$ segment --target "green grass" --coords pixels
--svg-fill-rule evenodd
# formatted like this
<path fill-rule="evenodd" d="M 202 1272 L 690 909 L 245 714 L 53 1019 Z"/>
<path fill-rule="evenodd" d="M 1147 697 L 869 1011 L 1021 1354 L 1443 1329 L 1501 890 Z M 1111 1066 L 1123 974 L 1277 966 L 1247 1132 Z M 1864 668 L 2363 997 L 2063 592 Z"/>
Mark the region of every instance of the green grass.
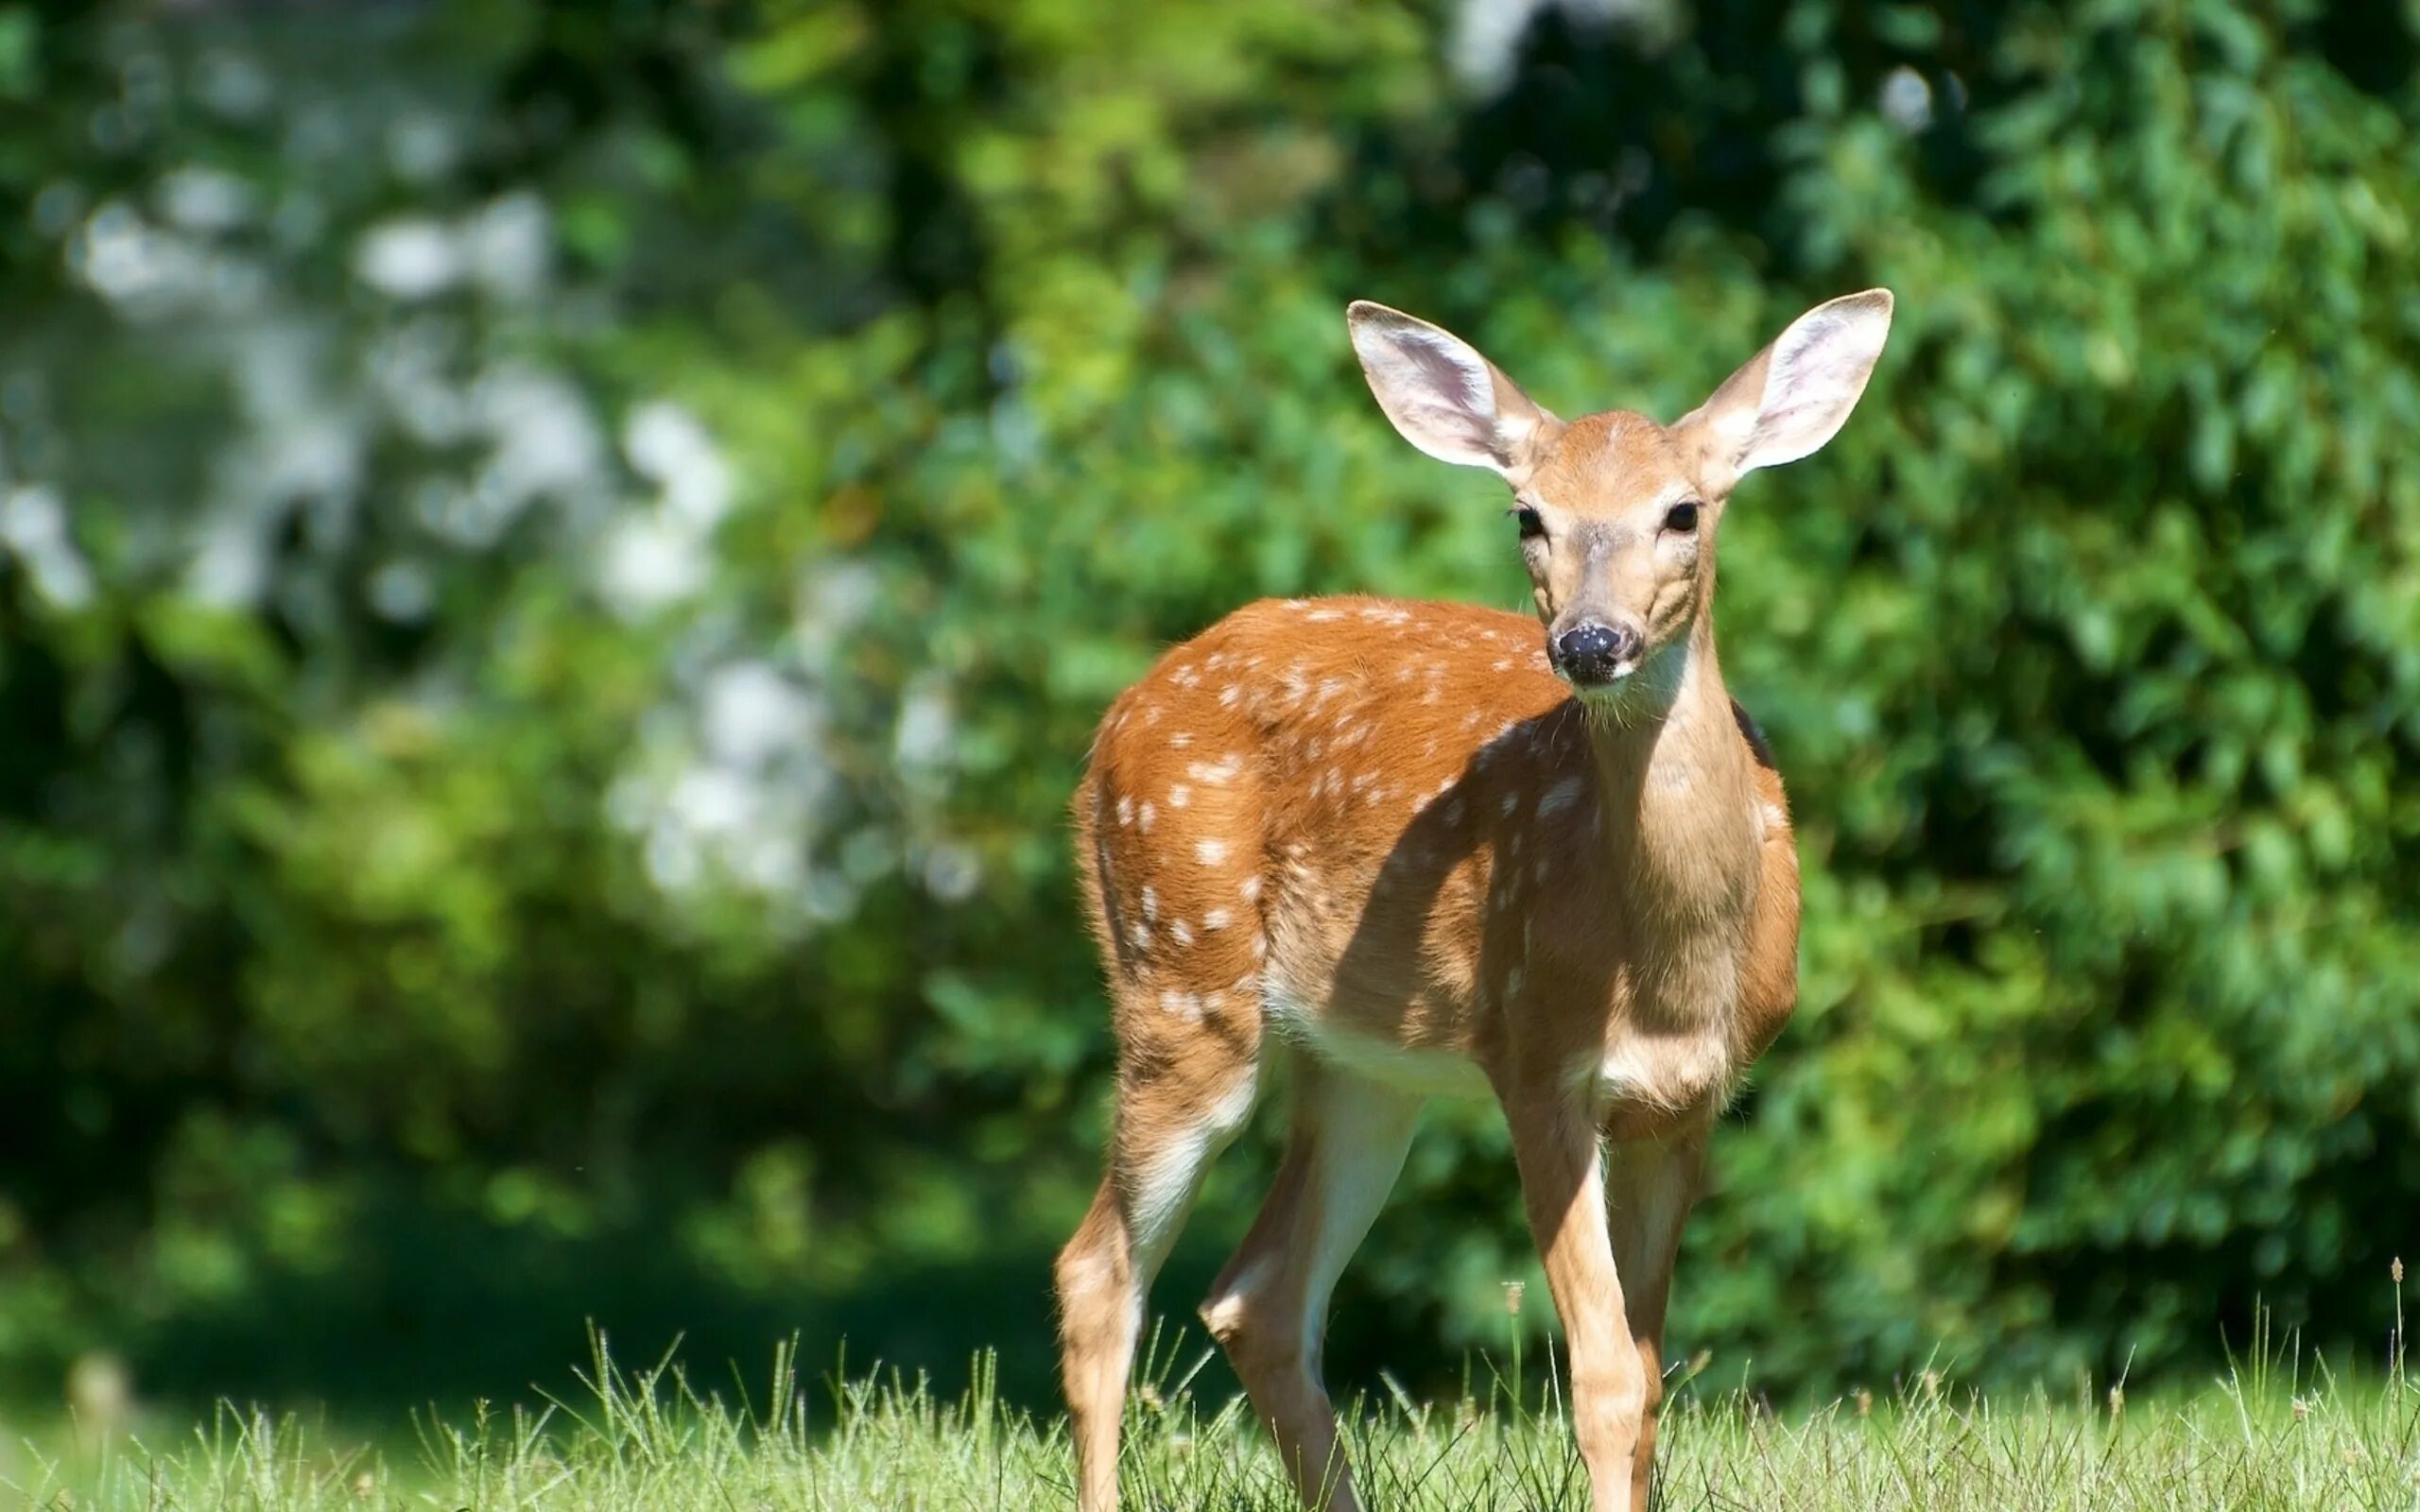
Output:
<path fill-rule="evenodd" d="M 223 1409 L 209 1424 L 166 1441 L 73 1434 L 0 1452 L 0 1507 L 144 1509 L 576 1508 L 615 1512 L 732 1512 L 735 1509 L 1016 1509 L 1069 1505 L 1069 1458 L 1063 1423 L 1004 1407 L 979 1361 L 972 1390 L 950 1401 L 899 1378 L 801 1386 L 784 1356 L 769 1394 L 707 1389 L 672 1366 L 627 1373 L 600 1347 L 580 1398 L 442 1421 L 416 1420 L 397 1450 L 371 1451 L 302 1422 Z M 2199 1394 L 2140 1400 L 2080 1386 L 2071 1399 L 1985 1400 L 1926 1381 L 1883 1400 L 1859 1397 L 1780 1416 L 1747 1396 L 1678 1393 L 1667 1417 L 1661 1465 L 1665 1508 L 1887 1509 L 2352 1509 L 2420 1512 L 2420 1384 L 2399 1369 L 2355 1387 L 2283 1352 L 2265 1352 Z M 1351 1432 L 1366 1502 L 1375 1510 L 1584 1507 L 1586 1487 L 1553 1391 L 1516 1401 L 1499 1381 L 1455 1402 L 1426 1405 L 1392 1398 L 1357 1410 Z M 1293 1507 L 1273 1455 L 1239 1402 L 1197 1400 L 1184 1374 L 1163 1363 L 1129 1411 L 1128 1506 L 1247 1512 Z"/>

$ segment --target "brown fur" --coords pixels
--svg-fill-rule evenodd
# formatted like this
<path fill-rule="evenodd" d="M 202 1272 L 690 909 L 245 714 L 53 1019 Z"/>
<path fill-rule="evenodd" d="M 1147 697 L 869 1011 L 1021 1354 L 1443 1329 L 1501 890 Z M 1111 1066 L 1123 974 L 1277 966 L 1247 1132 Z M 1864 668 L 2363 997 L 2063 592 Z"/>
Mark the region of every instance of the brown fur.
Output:
<path fill-rule="evenodd" d="M 1308 1503 L 1357 1507 L 1320 1378 L 1319 1347 L 1328 1292 L 1396 1174 L 1421 1102 L 1461 1077 L 1504 1109 L 1532 1228 L 1568 1341 L 1573 1422 L 1600 1512 L 1647 1504 L 1670 1271 L 1716 1111 L 1794 1006 L 1799 900 L 1796 852 L 1781 782 L 1755 729 L 1723 691 L 1711 616 L 1717 524 L 1738 472 L 1820 446 L 1864 384 L 1829 348 L 1793 347 L 1789 380 L 1767 393 L 1768 348 L 1689 417 L 1668 428 L 1629 412 L 1558 421 L 1452 337 L 1392 311 L 1357 305 L 1356 342 L 1390 418 L 1425 451 L 1497 470 L 1540 524 L 1523 542 L 1538 615 L 1361 597 L 1253 603 L 1174 649 L 1107 711 L 1072 807 L 1085 902 L 1110 977 L 1118 1056 L 1115 1129 L 1103 1188 L 1057 1266 L 1082 1512 L 1115 1507 L 1118 1418 L 1147 1290 L 1206 1162 L 1243 1122 L 1272 1045 L 1298 1051 L 1293 1135 L 1265 1208 L 1202 1308 Z M 1581 696 L 1549 666 L 1547 648 L 1568 626 L 1614 623 L 1636 628 L 1637 662 Z M 1879 291 L 1825 305 L 1788 332 L 1875 334 L 1890 302 Z"/>
<path fill-rule="evenodd" d="M 1549 1265 L 1564 1317 L 1622 1317 L 1582 1253 L 1614 1241 L 1592 1174 L 1596 1134 L 1683 1154 L 1692 1194 L 1704 1128 L 1738 1072 L 1781 1028 L 1794 1001 L 1797 898 L 1794 847 L 1780 784 L 1722 697 L 1677 704 L 1661 739 L 1724 804 L 1716 844 L 1692 795 L 1680 810 L 1650 789 L 1631 732 L 1602 730 L 1547 666 L 1535 620 L 1463 606 L 1345 598 L 1249 606 L 1173 652 L 1110 708 L 1073 806 L 1087 908 L 1112 974 L 1119 1067 L 1113 1175 L 1069 1255 L 1122 1254 L 1119 1204 L 1139 1193 L 1147 1152 L 1190 1135 L 1257 1072 L 1271 992 L 1314 1010 L 1318 1023 L 1372 1042 L 1460 1057 L 1479 1067 L 1514 1116 L 1563 1109 L 1575 1069 L 1634 1026 L 1648 1075 L 1605 1105 L 1582 1104 L 1585 1136 L 1547 1125 L 1533 1142 L 1562 1149 L 1564 1165 L 1524 1184 L 1564 1200 L 1535 1214 Z M 1341 1489 L 1324 1399 L 1289 1327 L 1249 1330 L 1240 1312 L 1217 1332 L 1308 1485 Z M 1660 1389 L 1660 1313 L 1677 1222 L 1633 1237 L 1637 1363 L 1606 1366 L 1608 1414 L 1582 1433 L 1647 1467 L 1652 1441 L 1639 1416 Z M 1087 1458 L 1085 1507 L 1107 1507 L 1124 1370 L 1110 1390 L 1101 1363 L 1131 1328 L 1089 1329 L 1075 1297 L 1067 1304 L 1071 1393 Z M 1302 1136 L 1242 1253 L 1295 1254 L 1309 1143 Z M 1738 988 L 1711 1008 L 1689 997 L 1703 949 L 1737 964 Z M 1140 1280 L 1119 1264 L 1112 1290 L 1122 1298 Z M 1269 1288 L 1291 1300 L 1304 1283 L 1282 1275 Z M 1574 1343 L 1575 1363 L 1608 1355 Z"/>

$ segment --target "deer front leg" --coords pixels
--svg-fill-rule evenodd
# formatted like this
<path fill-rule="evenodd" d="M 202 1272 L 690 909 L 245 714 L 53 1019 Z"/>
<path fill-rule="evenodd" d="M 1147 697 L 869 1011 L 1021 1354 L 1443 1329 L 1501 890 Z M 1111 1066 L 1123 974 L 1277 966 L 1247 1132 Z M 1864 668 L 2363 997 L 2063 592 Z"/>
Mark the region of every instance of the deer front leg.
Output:
<path fill-rule="evenodd" d="M 1638 1141 L 1616 1145 L 1610 1160 L 1608 1182 L 1614 1256 L 1623 1287 L 1630 1332 L 1640 1360 L 1645 1392 L 1632 1473 L 1632 1505 L 1641 1512 L 1648 1508 L 1656 1433 L 1656 1417 L 1663 1395 L 1663 1332 L 1681 1228 L 1701 1187 L 1707 1127 L 1702 1125 L 1659 1141 Z"/>
<path fill-rule="evenodd" d="M 1633 1473 L 1648 1392 L 1640 1353 L 1633 1339 L 1609 1238 L 1599 1125 L 1582 1091 L 1556 1086 L 1533 1091 L 1500 1089 L 1530 1224 L 1565 1335 L 1570 1375 L 1569 1396 L 1578 1445 L 1591 1478 L 1593 1512 L 1633 1512 Z"/>

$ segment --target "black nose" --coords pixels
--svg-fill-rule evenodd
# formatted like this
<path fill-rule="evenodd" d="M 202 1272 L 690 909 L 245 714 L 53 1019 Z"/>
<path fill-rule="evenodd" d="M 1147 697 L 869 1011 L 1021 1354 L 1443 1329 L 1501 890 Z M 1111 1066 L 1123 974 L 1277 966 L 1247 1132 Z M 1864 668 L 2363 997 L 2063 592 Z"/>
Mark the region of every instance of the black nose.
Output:
<path fill-rule="evenodd" d="M 1555 642 L 1557 659 L 1564 675 L 1581 685 L 1610 681 L 1617 669 L 1636 659 L 1644 638 L 1634 627 L 1590 621 L 1567 628 Z"/>

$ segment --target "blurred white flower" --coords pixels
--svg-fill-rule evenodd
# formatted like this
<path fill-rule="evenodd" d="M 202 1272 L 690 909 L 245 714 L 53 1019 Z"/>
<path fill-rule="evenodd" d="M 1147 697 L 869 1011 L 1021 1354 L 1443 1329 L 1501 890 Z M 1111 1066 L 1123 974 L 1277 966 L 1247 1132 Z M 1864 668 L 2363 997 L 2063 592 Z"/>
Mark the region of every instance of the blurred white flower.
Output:
<path fill-rule="evenodd" d="M 390 622 L 408 624 L 425 620 L 434 603 L 434 588 L 428 569 L 410 560 L 396 560 L 382 565 L 372 576 L 368 584 L 368 595 L 372 610 Z"/>
<path fill-rule="evenodd" d="M 460 145 L 459 132 L 444 116 L 431 110 L 414 110 L 394 120 L 388 132 L 388 157 L 398 177 L 416 181 L 428 181 L 445 175 L 459 155 Z"/>
<path fill-rule="evenodd" d="M 255 60 L 245 54 L 216 48 L 202 54 L 196 68 L 195 93 L 206 107 L 225 116 L 241 119 L 255 116 L 273 103 L 274 94 L 270 73 Z"/>
<path fill-rule="evenodd" d="M 435 318 L 421 317 L 379 335 L 370 346 L 366 366 L 372 388 L 414 439 L 432 446 L 451 445 L 463 438 L 475 418 L 469 395 L 449 380 L 445 369 L 449 332 Z"/>
<path fill-rule="evenodd" d="M 268 566 L 267 545 L 260 531 L 250 518 L 224 511 L 210 516 L 202 525 L 199 542 L 183 580 L 183 593 L 204 604 L 221 608 L 238 608 L 256 602 L 268 584 Z"/>
<path fill-rule="evenodd" d="M 671 787 L 666 807 L 670 816 L 693 835 L 720 836 L 740 833 L 749 826 L 754 807 L 746 778 L 722 766 L 700 764 L 683 771 Z"/>
<path fill-rule="evenodd" d="M 358 486 L 362 459 L 355 429 L 346 418 L 325 411 L 302 411 L 277 417 L 277 423 L 265 429 L 250 451 L 250 483 L 259 494 L 273 500 L 302 498 L 350 498 Z"/>
<path fill-rule="evenodd" d="M 598 587 L 613 608 L 627 617 L 639 617 L 695 593 L 706 581 L 709 564 L 705 551 L 692 532 L 676 526 L 648 511 L 615 522 L 604 535 L 598 566 Z"/>
<path fill-rule="evenodd" d="M 655 401 L 634 410 L 624 428 L 623 448 L 633 469 L 662 489 L 666 505 L 672 512 L 701 530 L 719 523 L 730 504 L 731 483 L 729 468 L 706 429 L 683 408 L 667 401 Z"/>
<path fill-rule="evenodd" d="M 1902 130 L 1910 134 L 1922 132 L 1930 127 L 1934 117 L 1932 91 L 1928 82 L 1913 69 L 1904 64 L 1893 69 L 1886 77 L 1879 90 L 1879 109 L 1884 116 Z"/>
<path fill-rule="evenodd" d="M 744 769 L 762 769 L 812 740 L 820 721 L 820 705 L 796 683 L 764 661 L 743 661 L 717 668 L 707 679 L 700 701 L 700 723 L 704 747 L 720 763 Z"/>
<path fill-rule="evenodd" d="M 542 291 L 548 278 L 552 247 L 550 216 L 544 199 L 534 192 L 520 191 L 493 200 L 463 226 L 459 243 L 473 281 L 489 294 L 501 299 L 523 299 Z"/>
<path fill-rule="evenodd" d="M 111 200 L 90 215 L 69 250 L 70 270 L 130 319 L 147 320 L 167 313 L 181 301 L 207 289 L 210 280 L 209 260 L 190 242 L 154 227 L 125 203 Z"/>
<path fill-rule="evenodd" d="M 1652 0 L 1462 0 L 1456 12 L 1447 46 L 1449 67 L 1466 87 L 1490 94 L 1503 88 L 1512 78 L 1520 44 L 1536 17 L 1547 9 L 1558 9 L 1581 19 L 1602 23 L 1619 19 L 1654 21 L 1653 11 L 1663 9 Z"/>
<path fill-rule="evenodd" d="M 856 560 L 820 563 L 801 579 L 793 613 L 793 630 L 801 654 L 811 664 L 821 665 L 841 647 L 850 632 L 873 611 L 880 595 L 880 577 L 871 566 Z"/>
<path fill-rule="evenodd" d="M 936 898 L 946 902 L 961 902 L 972 897 L 979 886 L 981 874 L 979 859 L 971 848 L 956 842 L 942 842 L 932 847 L 925 854 L 923 869 L 925 887 Z"/>
<path fill-rule="evenodd" d="M 494 450 L 481 470 L 481 484 L 498 490 L 500 504 L 512 512 L 542 493 L 568 500 L 601 485 L 604 444 L 580 391 L 559 374 L 512 365 L 484 375 L 473 387 L 468 402 L 494 441 Z"/>
<path fill-rule="evenodd" d="M 902 766 L 914 770 L 933 771 L 947 765 L 953 747 L 955 718 L 947 690 L 936 679 L 917 679 L 904 693 L 894 736 L 895 754 Z"/>
<path fill-rule="evenodd" d="M 166 220 L 187 231 L 213 235 L 232 230 L 249 220 L 255 199 L 251 185 L 224 171 L 191 164 L 164 174 L 156 189 L 156 200 Z"/>
<path fill-rule="evenodd" d="M 453 234 L 438 221 L 425 217 L 406 217 L 387 221 L 365 232 L 355 249 L 354 268 L 360 278 L 378 291 L 397 300 L 413 301 L 439 294 L 458 282 L 463 272 L 463 258 Z"/>
<path fill-rule="evenodd" d="M 737 881 L 762 896 L 778 897 L 797 892 L 805 879 L 804 837 L 794 825 L 769 822 L 731 836 L 724 849 L 724 864 Z"/>
<path fill-rule="evenodd" d="M 0 554 L 13 557 L 23 564 L 40 596 L 57 608 L 75 609 L 88 603 L 95 588 L 92 573 L 67 533 L 65 512 L 57 494 L 46 487 L 33 485 L 13 488 L 0 494 Z"/>
<path fill-rule="evenodd" d="M 804 904 L 807 886 L 807 854 L 812 833 L 810 797 L 806 791 L 778 781 L 760 779 L 708 761 L 683 765 L 666 782 L 631 777 L 617 784 L 608 807 L 617 822 L 639 833 L 650 879 L 668 895 L 683 896 L 717 879 L 794 906 Z"/>

